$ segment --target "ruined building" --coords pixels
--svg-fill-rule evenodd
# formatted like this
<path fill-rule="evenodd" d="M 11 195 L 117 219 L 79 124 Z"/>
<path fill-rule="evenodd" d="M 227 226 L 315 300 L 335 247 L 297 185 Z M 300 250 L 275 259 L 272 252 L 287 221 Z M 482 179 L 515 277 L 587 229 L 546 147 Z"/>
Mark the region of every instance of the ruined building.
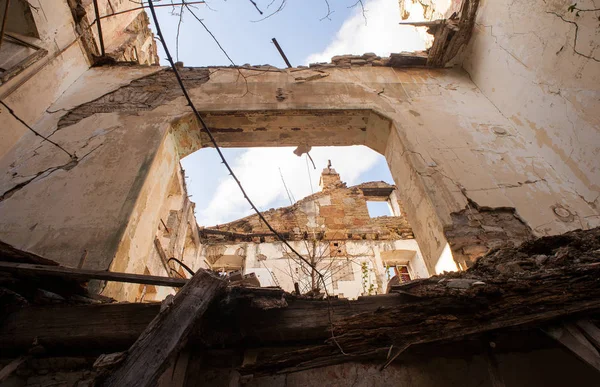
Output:
<path fill-rule="evenodd" d="M 599 380 L 600 238 L 600 66 L 597 10 L 592 1 L 580 2 L 534 0 L 527 2 L 400 0 L 398 21 L 429 30 L 434 43 L 426 52 L 337 56 L 329 63 L 282 69 L 267 65 L 205 68 L 159 66 L 148 16 L 137 2 L 116 0 L 1 0 L 0 108 L 0 383 L 9 386 L 151 386 L 210 386 L 401 385 L 528 386 L 597 385 Z M 396 187 L 373 182 L 345 188 L 330 168 L 322 176 L 323 190 L 287 208 L 264 213 L 273 230 L 253 216 L 218 227 L 197 228 L 179 161 L 196 150 L 215 146 L 208 133 L 221 147 L 364 145 L 385 156 Z M 368 220 L 363 200 L 390 200 L 395 217 Z M 411 280 L 398 270 L 398 284 L 386 284 L 387 266 L 406 267 Z M 300 273 L 288 284 L 276 274 L 280 264 Z M 239 281 L 212 273 L 211 269 L 256 275 Z M 402 20 L 410 14 L 418 2 L 425 21 Z M 178 74 L 205 127 L 193 111 L 174 75 Z"/>
<path fill-rule="evenodd" d="M 262 286 L 278 286 L 289 292 L 296 291 L 294 283 L 298 283 L 299 293 L 303 294 L 324 287 L 311 265 L 325 277 L 329 294 L 349 298 L 386 292 L 388 282 L 395 277 L 404 280 L 429 277 L 428 272 L 410 227 L 405 217 L 394 186 L 381 182 L 370 182 L 351 187 L 342 182 L 338 173 L 330 166 L 323 170 L 320 180 L 321 191 L 305 198 L 288 207 L 268 211 L 263 214 L 269 223 L 287 239 L 294 250 L 298 251 L 310 264 L 303 262 L 267 229 L 264 222 L 254 215 L 226 224 L 199 230 L 204 251 L 200 256 L 206 259 L 214 270 L 232 271 L 237 270 L 246 275 L 254 272 Z M 371 218 L 367 208 L 367 201 L 382 201 L 388 203 L 393 215 Z"/>

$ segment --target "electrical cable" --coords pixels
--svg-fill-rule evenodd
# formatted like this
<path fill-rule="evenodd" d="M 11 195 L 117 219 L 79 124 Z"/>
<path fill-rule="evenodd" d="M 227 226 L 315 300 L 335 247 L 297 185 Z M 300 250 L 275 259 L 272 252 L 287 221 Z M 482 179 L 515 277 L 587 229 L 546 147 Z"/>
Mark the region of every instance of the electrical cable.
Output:
<path fill-rule="evenodd" d="M 321 273 L 307 260 L 290 245 L 281 234 L 274 229 L 248 196 L 240 181 L 234 173 L 231 167 L 225 158 L 215 138 L 202 117 L 196 108 L 184 84 L 180 74 L 176 67 L 165 40 L 160 27 L 154 6 L 153 1 L 151 0 L 148 3 L 157 32 L 157 34 L 165 52 L 168 61 L 176 77 L 178 83 L 188 104 L 204 130 L 207 134 L 225 166 L 236 183 L 246 200 L 269 230 L 296 255 L 304 262 L 316 271 L 325 286 L 325 282 Z"/>

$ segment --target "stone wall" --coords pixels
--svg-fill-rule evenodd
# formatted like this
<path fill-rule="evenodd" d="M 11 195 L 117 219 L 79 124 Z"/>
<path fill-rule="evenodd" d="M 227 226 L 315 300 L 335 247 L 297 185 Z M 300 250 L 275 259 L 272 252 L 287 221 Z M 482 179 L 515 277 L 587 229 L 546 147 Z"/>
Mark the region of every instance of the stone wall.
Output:
<path fill-rule="evenodd" d="M 405 216 L 386 216 L 371 218 L 367 208 L 368 197 L 362 189 L 367 188 L 388 190 L 387 200 L 396 187 L 383 182 L 371 182 L 349 187 L 340 181 L 339 175 L 336 174 L 333 181 L 322 191 L 302 199 L 290 206 L 266 211 L 262 214 L 274 228 L 291 240 L 313 239 L 326 240 L 381 240 L 414 239 L 412 230 Z M 242 219 L 225 224 L 201 230 L 209 243 L 225 239 L 244 240 L 244 234 L 261 234 L 247 236 L 248 240 L 263 241 L 276 241 L 277 239 L 257 215 L 251 215 Z M 323 173 L 322 181 L 326 180 L 329 176 Z M 402 204 L 398 203 L 398 207 L 402 209 Z M 383 199 L 378 196 L 377 200 Z"/>
<path fill-rule="evenodd" d="M 311 265 L 316 267 L 325 280 L 329 294 L 349 298 L 356 298 L 361 295 L 385 293 L 388 282 L 394 276 L 386 270 L 396 265 L 407 265 L 412 279 L 430 276 L 407 219 L 400 212 L 395 216 L 370 217 L 367 206 L 367 200 L 386 202 L 399 212 L 403 205 L 398 201 L 394 186 L 383 182 L 369 182 L 350 187 L 343 183 L 333 168 L 328 167 L 323 170 L 320 181 L 322 191 L 302 199 L 291 206 L 270 210 L 263 213 L 269 224 L 275 228 L 306 261 L 301 260 L 293 251 L 278 240 L 256 214 L 222 225 L 199 229 L 203 244 L 199 260 L 205 260 L 216 270 L 230 271 L 241 270 L 243 274 L 255 274 L 262 286 L 280 286 L 289 293 L 295 291 L 294 284 L 298 282 L 301 294 L 324 287 L 318 275 L 312 272 Z"/>

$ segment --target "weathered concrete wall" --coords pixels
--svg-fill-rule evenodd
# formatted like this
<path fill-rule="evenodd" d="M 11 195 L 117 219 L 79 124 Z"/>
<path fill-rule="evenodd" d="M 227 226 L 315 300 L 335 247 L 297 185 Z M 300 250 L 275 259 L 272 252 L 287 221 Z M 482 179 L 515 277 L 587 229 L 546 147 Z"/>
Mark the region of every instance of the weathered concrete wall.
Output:
<path fill-rule="evenodd" d="M 7 81 L 0 84 L 0 99 L 16 111 L 23 120 L 31 124 L 39 120 L 47 108 L 84 72 L 89 68 L 89 63 L 75 31 L 73 18 L 66 0 L 53 2 L 52 4 L 37 0 L 32 0 L 31 4 L 39 9 L 31 13 L 39 33 L 39 39 L 33 38 L 24 38 L 29 42 L 46 50 L 47 54 L 16 76 Z M 19 139 L 28 130 L 8 114 L 4 107 L 0 107 L 0 115 L 3 126 L 0 132 L 0 156 L 4 155 Z"/>
<path fill-rule="evenodd" d="M 515 226 L 534 229 L 533 234 L 542 235 L 562 232 L 566 229 L 592 226 L 600 222 L 599 211 L 573 192 L 572 182 L 557 174 L 555 164 L 515 130 L 514 126 L 472 82 L 467 74 L 459 70 L 398 69 L 386 67 L 361 67 L 346 69 L 295 69 L 283 70 L 259 68 L 239 71 L 252 76 L 245 82 L 236 69 L 209 69 L 210 79 L 206 77 L 207 70 L 184 69 L 191 95 L 219 141 L 225 146 L 310 145 L 340 145 L 365 144 L 386 155 L 401 198 L 430 273 L 441 270 L 438 262 L 459 234 L 453 217 L 476 204 L 481 209 L 513 208 Z M 78 197 L 81 187 L 92 187 L 102 175 L 111 189 L 110 200 L 94 199 L 83 213 L 102 219 L 115 210 L 107 210 L 118 203 L 137 200 L 140 191 L 122 191 L 138 177 L 143 181 L 160 177 L 147 175 L 147 168 L 138 168 L 151 160 L 170 122 L 180 158 L 209 142 L 193 121 L 171 75 L 159 73 L 121 87 L 115 81 L 103 87 L 103 79 L 136 79 L 146 70 L 129 67 L 112 67 L 89 77 L 95 79 L 94 95 L 103 97 L 53 115 L 41 122 L 49 133 L 60 126 L 61 139 L 68 147 L 89 139 L 86 129 L 91 125 L 98 134 L 93 140 L 112 139 L 114 156 L 100 152 L 84 178 L 71 180 L 80 166 L 62 174 L 73 184 L 72 190 L 51 193 L 48 197 L 59 196 L 54 208 L 61 213 L 67 191 Z M 59 184 L 54 174 L 35 185 L 30 184 L 0 204 L 2 237 L 11 243 L 41 253 L 53 250 L 60 239 L 65 248 L 53 256 L 78 256 L 82 246 L 62 236 L 52 243 L 45 237 L 60 221 L 48 229 L 29 230 L 39 217 L 53 213 L 29 196 L 34 185 L 42 191 Z M 3 161 L 4 166 L 14 162 L 16 154 L 31 154 L 36 145 L 24 139 Z M 553 214 L 552 207 L 558 203 L 579 215 L 578 222 L 567 222 Z M 22 173 L 18 168 L 11 172 L 26 176 L 46 168 L 48 164 L 37 156 L 28 162 L 29 172 Z M 68 94 L 70 103 L 81 94 L 91 101 L 90 93 L 74 86 Z M 123 223 L 98 221 L 94 225 L 114 231 Z M 471 224 L 465 232 L 478 236 L 487 232 L 483 226 L 475 227 Z M 14 176 L 3 175 L 2 187 L 14 186 Z M 106 268 L 113 257 L 109 255 L 94 264 Z M 475 238 L 475 243 L 490 248 L 486 238 Z M 70 218 L 74 227 L 90 217 Z M 151 95 L 161 95 L 161 105 L 152 102 Z M 120 164 L 112 172 L 105 169 L 107 165 Z M 117 185 L 112 174 L 126 179 Z M 514 243 L 528 238 L 519 234 Z M 129 219 L 130 212 L 123 212 L 123 219 Z M 28 243 L 24 240 L 38 239 L 39 243 Z M 451 229 L 454 235 L 444 234 Z"/>

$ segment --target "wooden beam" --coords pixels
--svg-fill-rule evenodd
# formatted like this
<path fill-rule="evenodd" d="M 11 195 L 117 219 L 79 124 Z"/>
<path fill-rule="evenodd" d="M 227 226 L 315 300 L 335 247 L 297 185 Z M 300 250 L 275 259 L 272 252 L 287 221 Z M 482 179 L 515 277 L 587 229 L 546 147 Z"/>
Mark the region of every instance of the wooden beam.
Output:
<path fill-rule="evenodd" d="M 577 327 L 573 324 L 565 324 L 560 326 L 552 326 L 542 330 L 551 337 L 556 340 L 582 360 L 600 372 L 600 355 L 598 352 Z"/>
<path fill-rule="evenodd" d="M 5 261 L 19 263 L 26 263 L 48 265 L 58 266 L 57 262 L 43 258 L 39 256 L 16 248 L 4 242 L 0 241 L 0 261 Z"/>
<path fill-rule="evenodd" d="M 578 246 L 590 246 L 580 241 L 598 242 L 600 228 L 541 239 L 524 245 L 523 249 L 510 249 L 482 258 L 467 273 L 454 273 L 422 280 L 413 286 L 403 286 L 402 293 L 360 298 L 356 301 L 340 300 L 303 300 L 288 296 L 278 309 L 264 310 L 252 307 L 252 297 L 262 297 L 265 289 L 235 289 L 211 309 L 197 328 L 211 335 L 195 335 L 192 342 L 200 349 L 207 348 L 258 347 L 273 344 L 289 348 L 277 354 L 268 354 L 245 366 L 239 372 L 256 375 L 285 372 L 387 354 L 391 345 L 398 347 L 458 339 L 491 331 L 515 327 L 530 328 L 569 318 L 589 318 L 600 310 L 600 263 L 595 255 L 578 250 Z M 91 307 L 84 307 L 69 315 L 69 306 L 59 309 L 47 308 L 45 314 L 35 314 L 34 308 L 19 311 L 8 316 L 0 327 L 0 346 L 4 352 L 17 347 L 23 350 L 36 338 L 46 349 L 54 345 L 59 349 L 69 346 L 79 351 L 95 350 L 94 340 L 104 342 L 113 337 L 126 338 L 132 336 L 132 331 L 144 326 L 137 315 L 148 305 L 106 305 L 102 313 L 93 315 Z M 517 257 L 524 267 L 521 253 L 536 254 L 540 251 L 551 251 L 569 246 L 569 257 L 583 257 L 580 262 L 570 259 L 538 267 L 531 256 L 529 268 L 511 277 L 497 275 L 496 266 Z M 469 288 L 451 286 L 455 280 L 468 278 Z M 109 317 L 111 307 L 129 310 L 127 317 L 115 313 Z M 158 313 L 157 306 L 153 306 L 153 315 L 145 317 L 147 322 Z"/>
<path fill-rule="evenodd" d="M 226 286 L 225 281 L 208 271 L 200 269 L 163 310 L 152 321 L 129 350 L 126 358 L 102 384 L 104 387 L 131 386 L 147 387 L 156 385 L 159 378 L 177 353 L 181 350 L 194 326 L 201 318 L 212 301 L 219 296 L 221 292 Z"/>
<path fill-rule="evenodd" d="M 591 320 L 587 319 L 581 319 L 575 323 L 595 347 L 595 348 L 600 349 L 600 330 Z"/>
<path fill-rule="evenodd" d="M 22 356 L 12 361 L 1 369 L 0 372 L 0 382 L 2 382 L 6 380 L 21 364 L 25 362 L 31 358 L 31 356 Z"/>
<path fill-rule="evenodd" d="M 58 266 L 41 265 L 4 262 L 0 262 L 0 272 L 2 271 L 29 276 L 33 275 L 40 276 L 51 276 L 72 279 L 85 282 L 93 279 L 119 282 L 136 283 L 161 286 L 182 287 L 189 281 L 186 279 L 165 277 L 113 272 L 83 269 L 77 269 Z"/>

